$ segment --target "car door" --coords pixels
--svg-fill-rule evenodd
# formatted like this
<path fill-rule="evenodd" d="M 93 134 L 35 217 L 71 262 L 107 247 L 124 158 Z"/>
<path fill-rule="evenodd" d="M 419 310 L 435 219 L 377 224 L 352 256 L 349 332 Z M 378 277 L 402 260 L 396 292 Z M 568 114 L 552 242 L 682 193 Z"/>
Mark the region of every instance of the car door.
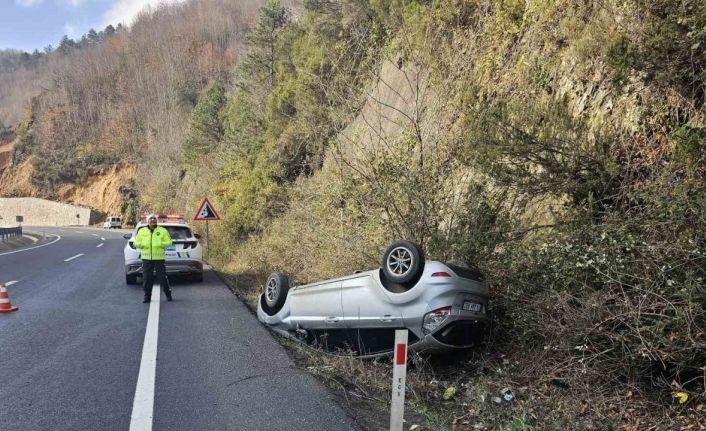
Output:
<path fill-rule="evenodd" d="M 291 298 L 290 308 L 292 318 L 301 328 L 308 329 L 344 329 L 343 312 L 341 304 L 341 282 L 337 280 L 332 281 L 297 287 L 290 292 Z"/>
<path fill-rule="evenodd" d="M 400 307 L 390 302 L 386 294 L 369 273 L 359 277 L 351 278 L 343 281 L 341 290 L 343 313 L 346 329 L 347 342 L 350 349 L 362 355 L 373 354 L 390 350 L 394 344 L 395 330 L 405 327 Z"/>
<path fill-rule="evenodd" d="M 403 326 L 401 309 L 388 301 L 385 293 L 377 284 L 371 275 L 366 274 L 359 277 L 351 278 L 342 281 L 341 293 L 342 297 L 343 316 L 347 328 L 393 328 Z"/>

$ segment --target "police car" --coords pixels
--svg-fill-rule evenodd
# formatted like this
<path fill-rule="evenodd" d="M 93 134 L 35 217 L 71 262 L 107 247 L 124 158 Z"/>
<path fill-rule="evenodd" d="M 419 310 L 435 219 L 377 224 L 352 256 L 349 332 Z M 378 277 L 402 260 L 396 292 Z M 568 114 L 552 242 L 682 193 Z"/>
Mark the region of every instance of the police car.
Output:
<path fill-rule="evenodd" d="M 200 235 L 193 233 L 182 215 L 168 214 L 158 214 L 158 224 L 167 229 L 174 244 L 165 249 L 165 267 L 168 275 L 174 275 L 183 276 L 193 281 L 199 282 L 203 281 L 203 249 L 199 242 Z M 142 263 L 140 257 L 140 251 L 133 245 L 133 240 L 140 228 L 147 228 L 147 222 L 144 217 L 137 225 L 133 233 L 125 234 L 124 238 L 128 240 L 124 248 L 125 276 L 127 284 L 138 284 L 138 277 L 142 278 Z"/>

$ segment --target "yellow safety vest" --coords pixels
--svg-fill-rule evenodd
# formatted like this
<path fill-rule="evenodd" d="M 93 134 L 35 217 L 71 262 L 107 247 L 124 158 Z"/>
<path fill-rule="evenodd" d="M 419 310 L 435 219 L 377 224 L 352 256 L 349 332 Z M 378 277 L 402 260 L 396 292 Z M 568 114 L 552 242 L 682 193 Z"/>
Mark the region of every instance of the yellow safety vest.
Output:
<path fill-rule="evenodd" d="M 152 231 L 150 231 L 149 227 L 145 226 L 138 231 L 133 242 L 136 248 L 140 250 L 142 260 L 165 260 L 165 248 L 171 246 L 173 243 L 168 232 L 164 227 L 158 226 Z"/>

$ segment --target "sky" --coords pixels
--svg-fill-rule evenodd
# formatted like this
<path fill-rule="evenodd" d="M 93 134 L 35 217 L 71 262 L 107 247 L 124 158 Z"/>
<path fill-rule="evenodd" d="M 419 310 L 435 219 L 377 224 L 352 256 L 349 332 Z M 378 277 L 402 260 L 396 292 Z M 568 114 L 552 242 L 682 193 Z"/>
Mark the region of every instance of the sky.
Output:
<path fill-rule="evenodd" d="M 55 49 L 63 35 L 78 39 L 90 29 L 103 30 L 109 23 L 115 26 L 119 23 L 129 25 L 137 14 L 146 7 L 158 5 L 162 3 L 174 3 L 184 0 L 0 0 L 0 49 L 14 48 L 30 52 L 36 49 L 41 50 L 50 43 Z"/>

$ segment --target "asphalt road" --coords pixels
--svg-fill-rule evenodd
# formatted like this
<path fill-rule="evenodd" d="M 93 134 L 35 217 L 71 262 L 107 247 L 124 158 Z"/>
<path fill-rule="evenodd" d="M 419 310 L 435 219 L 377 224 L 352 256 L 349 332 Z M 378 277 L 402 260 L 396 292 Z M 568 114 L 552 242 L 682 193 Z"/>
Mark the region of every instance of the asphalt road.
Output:
<path fill-rule="evenodd" d="M 131 430 L 131 417 L 143 352 L 149 308 L 156 304 L 143 304 L 141 286 L 127 286 L 124 281 L 122 232 L 82 228 L 26 228 L 47 233 L 49 245 L 10 254 L 0 253 L 0 281 L 13 283 L 8 288 L 12 304 L 19 307 L 19 311 L 0 315 L 0 430 Z M 159 302 L 155 377 L 153 391 L 153 419 L 146 429 L 165 430 L 341 430 L 356 429 L 355 421 L 346 414 L 333 396 L 309 374 L 296 368 L 286 353 L 270 334 L 211 271 L 206 271 L 204 283 L 172 282 L 174 302 Z"/>

